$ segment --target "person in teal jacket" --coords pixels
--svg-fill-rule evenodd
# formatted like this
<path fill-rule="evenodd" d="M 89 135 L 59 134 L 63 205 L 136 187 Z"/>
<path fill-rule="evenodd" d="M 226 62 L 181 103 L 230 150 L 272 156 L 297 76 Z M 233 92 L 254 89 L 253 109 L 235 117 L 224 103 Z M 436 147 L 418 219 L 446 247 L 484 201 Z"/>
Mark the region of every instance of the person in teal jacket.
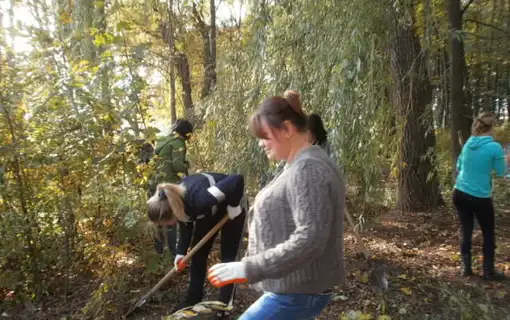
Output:
<path fill-rule="evenodd" d="M 483 232 L 483 253 L 484 257 L 483 268 L 483 277 L 487 280 L 504 280 L 504 274 L 495 270 L 494 264 L 495 242 L 495 215 L 492 200 L 492 173 L 495 172 L 498 177 L 503 177 L 509 160 L 500 144 L 493 139 L 492 131 L 495 118 L 492 113 L 484 112 L 473 121 L 472 134 L 463 147 L 457 162 L 457 177 L 453 194 L 453 202 L 457 210 L 461 227 L 461 240 L 460 249 L 462 260 L 462 276 L 473 276 L 471 257 L 472 237 L 474 220 L 475 216 Z"/>
<path fill-rule="evenodd" d="M 188 120 L 182 119 L 178 119 L 174 124 L 170 134 L 157 140 L 154 152 L 155 156 L 151 159 L 154 169 L 154 173 L 149 182 L 149 197 L 153 195 L 159 183 L 178 183 L 183 177 L 188 176 L 189 163 L 186 157 L 186 141 L 190 138 L 193 131 L 193 126 Z M 176 255 L 176 243 L 177 233 L 176 226 L 158 226 L 153 236 L 155 249 L 158 254 L 162 254 L 164 246 L 163 244 L 164 234 L 166 230 L 167 245 L 174 258 Z"/>

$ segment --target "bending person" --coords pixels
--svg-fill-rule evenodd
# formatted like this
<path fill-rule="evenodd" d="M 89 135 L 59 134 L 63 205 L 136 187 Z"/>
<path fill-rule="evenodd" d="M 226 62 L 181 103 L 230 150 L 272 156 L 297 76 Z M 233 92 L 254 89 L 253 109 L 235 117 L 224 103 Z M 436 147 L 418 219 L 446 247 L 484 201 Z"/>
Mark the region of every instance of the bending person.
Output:
<path fill-rule="evenodd" d="M 177 245 L 177 254 L 174 264 L 178 271 L 182 271 L 186 266 L 179 263 L 190 247 L 195 245 L 228 213 L 230 220 L 221 228 L 221 262 L 232 262 L 236 260 L 244 225 L 246 208 L 241 208 L 244 192 L 244 178 L 240 175 L 228 175 L 217 173 L 201 173 L 185 177 L 180 184 L 158 184 L 156 193 L 148 200 L 148 215 L 150 220 L 159 225 L 167 226 L 179 223 L 179 237 Z M 216 234 L 192 257 L 190 267 L 190 281 L 186 297 L 174 311 L 202 302 L 203 290 L 207 267 L 207 260 L 215 238 Z M 233 284 L 220 289 L 219 301 L 228 304 L 233 297 Z"/>

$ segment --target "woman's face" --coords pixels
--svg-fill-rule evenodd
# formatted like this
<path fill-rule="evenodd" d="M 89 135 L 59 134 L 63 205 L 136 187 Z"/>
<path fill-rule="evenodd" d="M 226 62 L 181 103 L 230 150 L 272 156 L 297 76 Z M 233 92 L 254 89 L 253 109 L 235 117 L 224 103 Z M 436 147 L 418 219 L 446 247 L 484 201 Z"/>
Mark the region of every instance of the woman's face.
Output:
<path fill-rule="evenodd" d="M 288 125 L 284 125 L 286 129 L 282 129 L 274 128 L 269 127 L 264 120 L 262 123 L 262 128 L 266 138 L 259 139 L 259 145 L 265 152 L 267 157 L 271 160 L 286 160 L 289 153 L 290 147 L 290 140 L 291 134 L 288 128 Z"/>

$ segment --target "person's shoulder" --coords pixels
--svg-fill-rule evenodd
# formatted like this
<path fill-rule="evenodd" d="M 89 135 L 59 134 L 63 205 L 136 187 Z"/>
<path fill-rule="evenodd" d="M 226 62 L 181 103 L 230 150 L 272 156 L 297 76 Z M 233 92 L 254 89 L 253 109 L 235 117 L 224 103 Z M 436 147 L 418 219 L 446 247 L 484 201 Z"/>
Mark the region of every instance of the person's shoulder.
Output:
<path fill-rule="evenodd" d="M 324 180 L 328 180 L 332 177 L 333 173 L 332 169 L 328 164 L 324 158 L 318 157 L 310 156 L 312 157 L 305 157 L 297 160 L 291 167 L 291 174 L 295 179 L 304 180 L 315 180 L 319 179 Z"/>
<path fill-rule="evenodd" d="M 298 159 L 296 159 L 296 166 L 302 167 L 314 167 L 319 170 L 329 170 L 331 158 L 327 154 L 323 148 L 319 146 L 314 146 L 314 150 L 311 150 L 304 155 Z"/>
<path fill-rule="evenodd" d="M 216 182 L 217 182 L 226 178 L 228 175 L 223 173 L 211 172 L 206 172 L 206 174 L 208 174 L 214 178 Z"/>
<path fill-rule="evenodd" d="M 494 140 L 487 144 L 487 147 L 490 148 L 491 151 L 493 151 L 495 155 L 502 155 L 504 154 L 504 150 L 500 142 Z"/>
<path fill-rule="evenodd" d="M 176 150 L 182 149 L 185 148 L 186 144 L 184 140 L 180 137 L 169 137 L 169 144 Z"/>
<path fill-rule="evenodd" d="M 161 137 L 157 137 L 156 140 L 155 144 L 156 146 L 157 147 L 166 142 L 167 142 L 169 137 L 167 136 L 159 136 Z"/>
<path fill-rule="evenodd" d="M 181 184 L 185 184 L 186 186 L 190 186 L 190 185 L 195 183 L 198 181 L 206 179 L 206 177 L 200 173 L 193 173 L 195 174 L 188 175 L 181 179 Z"/>

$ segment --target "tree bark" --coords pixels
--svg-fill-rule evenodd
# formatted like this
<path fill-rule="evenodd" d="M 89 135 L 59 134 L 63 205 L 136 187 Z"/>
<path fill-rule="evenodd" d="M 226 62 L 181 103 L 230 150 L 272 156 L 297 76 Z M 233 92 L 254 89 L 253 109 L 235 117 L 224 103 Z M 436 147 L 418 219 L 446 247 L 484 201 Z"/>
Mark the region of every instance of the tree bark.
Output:
<path fill-rule="evenodd" d="M 211 54 L 210 67 L 211 89 L 213 89 L 216 85 L 217 80 L 216 67 L 216 49 L 217 51 L 216 42 L 216 11 L 215 0 L 210 0 L 210 50 Z"/>
<path fill-rule="evenodd" d="M 192 92 L 191 79 L 188 60 L 185 54 L 181 52 L 179 52 L 174 55 L 176 64 L 177 71 L 181 79 L 182 91 L 182 98 L 184 105 L 185 113 L 187 118 L 190 122 L 194 123 L 194 108 L 192 98 Z"/>
<path fill-rule="evenodd" d="M 175 80 L 176 82 L 175 75 L 175 63 L 171 57 L 169 65 L 170 87 L 170 108 L 171 118 L 174 123 L 177 119 L 176 108 L 176 95 Z M 169 0 L 167 11 L 168 13 L 168 26 L 169 28 L 168 33 L 167 40 L 170 50 L 171 56 L 173 56 L 175 48 L 175 40 L 173 20 L 174 16 L 173 12 L 174 4 L 173 0 Z"/>
<path fill-rule="evenodd" d="M 451 99 L 450 106 L 451 111 L 450 116 L 451 121 L 450 125 L 453 169 L 454 168 L 461 150 L 461 145 L 459 139 L 465 141 L 469 138 L 470 134 L 472 119 L 472 111 L 466 104 L 464 90 L 466 71 L 466 65 L 464 47 L 463 41 L 460 33 L 463 29 L 462 22 L 461 0 L 449 0 L 447 6 L 450 29 L 449 39 L 450 45 L 450 86 L 451 90 L 450 99 Z"/>
<path fill-rule="evenodd" d="M 201 35 L 203 43 L 203 64 L 204 72 L 203 83 L 201 93 L 201 99 L 206 98 L 211 93 L 216 81 L 215 63 L 216 49 L 216 42 L 215 7 L 214 0 L 210 0 L 210 4 L 211 24 L 208 26 L 194 1 L 192 5 L 192 10 L 195 20 L 195 24 Z"/>
<path fill-rule="evenodd" d="M 181 81 L 182 89 L 182 99 L 185 111 L 186 118 L 191 122 L 194 123 L 194 107 L 192 97 L 191 75 L 188 60 L 185 54 L 177 50 L 175 46 L 175 39 L 173 29 L 173 24 L 171 24 L 173 8 L 169 9 L 169 13 L 167 21 L 161 22 L 161 31 L 163 38 L 169 47 L 172 62 Z M 174 109 L 175 111 L 175 104 Z"/>
<path fill-rule="evenodd" d="M 506 68 L 506 72 L 505 83 L 506 81 L 505 88 L 506 103 L 507 111 L 506 109 L 507 115 L 506 121 L 509 121 L 510 117 L 510 66 L 507 66 Z"/>
<path fill-rule="evenodd" d="M 90 32 L 93 26 L 94 8 L 94 1 L 86 0 L 76 0 L 74 3 L 74 8 L 72 12 L 74 31 L 74 37 L 80 41 L 78 45 L 74 47 L 73 57 L 79 57 L 91 62 L 95 61 L 96 55 L 96 50 L 91 33 Z"/>
<path fill-rule="evenodd" d="M 419 40 L 414 30 L 411 26 L 396 24 L 394 30 L 391 49 L 391 73 L 393 80 L 393 85 L 390 96 L 396 108 L 398 126 L 401 131 L 401 141 L 399 149 L 398 189 L 397 204 L 398 209 L 412 212 L 433 209 L 443 204 L 436 172 L 432 166 L 435 159 L 435 146 L 436 142 L 433 127 L 433 118 L 431 110 L 432 90 L 426 71 L 426 61 L 421 48 Z"/>
<path fill-rule="evenodd" d="M 106 50 L 105 46 L 101 46 L 97 49 L 99 58 L 98 62 L 103 61 L 102 66 L 100 71 L 101 91 L 101 98 L 102 102 L 108 105 L 110 104 L 110 96 L 109 73 L 109 67 L 107 62 L 108 58 L 102 56 Z M 100 33 L 102 34 L 106 33 L 107 28 L 106 19 L 106 15 L 105 8 L 107 1 L 100 3 L 96 3 L 95 12 L 96 26 Z"/>

